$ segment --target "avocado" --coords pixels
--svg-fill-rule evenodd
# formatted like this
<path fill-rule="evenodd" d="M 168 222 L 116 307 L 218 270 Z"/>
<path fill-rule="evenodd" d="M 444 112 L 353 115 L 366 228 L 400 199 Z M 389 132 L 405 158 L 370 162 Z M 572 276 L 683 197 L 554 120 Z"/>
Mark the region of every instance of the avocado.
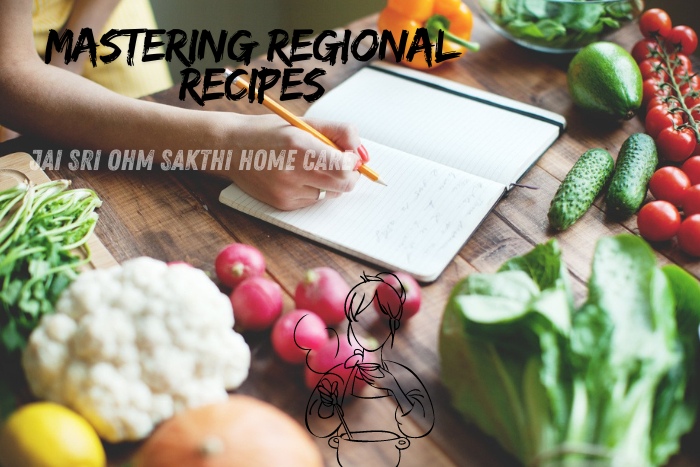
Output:
<path fill-rule="evenodd" d="M 567 75 L 568 89 L 575 104 L 584 109 L 595 113 L 609 116 L 615 119 L 631 119 L 641 107 L 643 94 L 642 89 L 643 80 L 638 66 L 633 58 L 625 49 L 618 45 L 610 42 L 595 42 L 581 49 L 570 62 Z"/>

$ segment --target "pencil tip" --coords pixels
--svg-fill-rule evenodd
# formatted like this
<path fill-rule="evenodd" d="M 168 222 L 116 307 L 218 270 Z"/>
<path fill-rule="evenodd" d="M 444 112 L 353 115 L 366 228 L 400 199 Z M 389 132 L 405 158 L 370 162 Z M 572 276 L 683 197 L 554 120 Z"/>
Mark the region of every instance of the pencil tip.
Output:
<path fill-rule="evenodd" d="M 376 182 L 384 186 L 388 186 L 387 183 L 386 183 L 380 178 L 376 180 Z"/>

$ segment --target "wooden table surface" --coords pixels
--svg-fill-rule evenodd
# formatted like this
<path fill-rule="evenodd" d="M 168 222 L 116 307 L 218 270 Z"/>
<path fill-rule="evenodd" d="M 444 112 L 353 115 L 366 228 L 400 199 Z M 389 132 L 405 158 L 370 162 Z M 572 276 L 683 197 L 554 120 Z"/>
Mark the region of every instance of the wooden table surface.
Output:
<path fill-rule="evenodd" d="M 494 272 L 506 259 L 528 252 L 533 246 L 555 236 L 561 244 L 578 300 L 583 298 L 595 241 L 604 236 L 637 231 L 635 217 L 621 223 L 607 220 L 600 200 L 577 225 L 558 235 L 548 230 L 547 210 L 558 185 L 579 155 L 591 147 L 602 147 L 616 155 L 623 141 L 632 133 L 644 130 L 639 118 L 615 126 L 598 122 L 574 108 L 566 89 L 566 67 L 570 57 L 541 54 L 520 47 L 498 35 L 476 16 L 473 39 L 481 43 L 481 50 L 434 70 L 437 75 L 563 114 L 568 120 L 568 129 L 525 176 L 521 183 L 538 186 L 539 190 L 516 189 L 497 206 L 436 282 L 424 287 L 422 312 L 399 329 L 391 357 L 411 368 L 425 384 L 436 408 L 435 427 L 427 437 L 416 439 L 402 457 L 401 466 L 489 466 L 512 465 L 514 460 L 474 427 L 463 423 L 450 406 L 448 394 L 440 383 L 440 364 L 437 352 L 438 331 L 447 296 L 457 280 L 475 271 Z M 350 284 L 356 283 L 363 272 L 379 272 L 372 264 L 363 263 L 221 205 L 217 199 L 226 182 L 196 173 L 132 172 L 71 172 L 65 168 L 48 174 L 53 178 L 65 177 L 73 180 L 76 186 L 92 187 L 104 200 L 96 233 L 118 261 L 145 255 L 168 261 L 183 260 L 212 273 L 215 254 L 225 245 L 234 241 L 256 245 L 266 256 L 269 276 L 281 285 L 286 295 L 286 309 L 291 309 L 294 288 L 307 268 L 327 265 L 340 271 Z M 277 405 L 302 423 L 309 392 L 304 385 L 301 368 L 283 364 L 272 352 L 268 333 L 244 334 L 252 349 L 253 361 L 249 378 L 239 390 Z M 696 276 L 700 276 L 700 262 L 689 260 L 674 244 L 658 250 L 658 261 L 678 263 Z M 364 65 L 351 63 L 327 68 L 328 75 L 321 80 L 328 90 Z M 266 113 L 262 106 L 218 100 L 206 102 L 207 110 Z M 177 106 L 198 107 L 191 98 L 180 102 L 177 87 L 146 99 Z M 633 24 L 611 38 L 628 49 L 641 37 Z M 688 446 L 682 455 L 674 457 L 672 466 L 693 465 L 696 456 Z M 316 440 L 328 465 L 338 465 L 326 439 Z M 302 99 L 284 103 L 294 112 L 301 115 L 309 105 Z M 0 147 L 5 152 L 30 148 L 33 142 L 25 140 Z M 349 25 L 354 31 L 376 25 L 374 16 Z M 250 67 L 271 65 L 259 60 Z M 312 69 L 312 63 L 304 62 L 305 69 Z M 387 414 L 393 413 L 394 407 L 386 407 Z"/>

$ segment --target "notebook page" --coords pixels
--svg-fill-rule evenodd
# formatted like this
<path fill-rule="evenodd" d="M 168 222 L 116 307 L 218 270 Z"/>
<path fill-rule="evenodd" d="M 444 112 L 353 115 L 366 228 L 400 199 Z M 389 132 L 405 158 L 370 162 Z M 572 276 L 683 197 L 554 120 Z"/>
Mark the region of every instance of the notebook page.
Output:
<path fill-rule="evenodd" d="M 352 192 L 335 199 L 327 199 L 307 208 L 289 212 L 279 211 L 250 197 L 233 184 L 221 192 L 220 201 L 234 208 L 382 267 L 408 272 L 420 280 L 433 281 L 450 262 L 504 192 L 506 186 L 468 174 L 365 140 L 364 144 L 372 156 L 372 166 L 387 183 L 387 188 L 362 177 Z"/>
<path fill-rule="evenodd" d="M 400 71 L 401 78 L 380 70 L 388 69 L 390 73 L 398 67 L 366 67 L 326 94 L 309 109 L 305 116 L 349 122 L 357 126 L 362 136 L 408 153 L 420 156 L 463 171 L 507 185 L 516 182 L 557 138 L 562 126 L 527 116 L 501 107 L 516 106 L 520 112 L 524 109 L 561 119 L 561 125 L 565 124 L 563 118 L 549 112 L 451 82 L 434 78 L 423 73 Z M 410 80 L 421 76 L 449 87 L 450 93 Z M 455 94 L 455 92 L 469 92 L 474 94 L 474 99 Z M 478 100 L 496 101 L 499 105 L 491 105 Z"/>

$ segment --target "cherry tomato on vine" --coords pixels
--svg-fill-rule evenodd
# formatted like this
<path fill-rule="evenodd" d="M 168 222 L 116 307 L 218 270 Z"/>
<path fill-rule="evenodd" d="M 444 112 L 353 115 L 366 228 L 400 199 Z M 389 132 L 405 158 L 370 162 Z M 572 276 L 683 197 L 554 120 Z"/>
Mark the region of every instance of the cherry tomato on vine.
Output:
<path fill-rule="evenodd" d="M 659 168 L 652 176 L 649 183 L 649 188 L 652 194 L 657 200 L 661 200 L 669 202 L 675 206 L 682 206 L 685 198 L 686 190 L 692 186 L 689 178 L 681 169 L 671 166 Z"/>
<path fill-rule="evenodd" d="M 700 91 L 700 78 L 698 75 L 694 75 L 685 82 L 680 85 L 680 90 L 683 95 L 685 95 L 692 91 Z"/>
<path fill-rule="evenodd" d="M 687 55 L 681 54 L 677 54 L 671 57 L 673 61 L 678 61 L 674 68 L 674 75 L 680 77 L 686 74 L 692 74 L 692 63 Z"/>
<path fill-rule="evenodd" d="M 692 155 L 697 144 L 695 135 L 689 128 L 675 129 L 671 127 L 667 127 L 662 130 L 656 139 L 657 148 L 661 157 L 671 161 L 680 162 L 685 160 Z"/>
<path fill-rule="evenodd" d="M 658 44 L 655 40 L 651 39 L 642 39 L 635 44 L 632 49 L 631 54 L 637 63 L 639 63 L 650 57 L 651 57 L 651 51 L 659 51 L 660 49 Z"/>
<path fill-rule="evenodd" d="M 648 241 L 659 242 L 669 240 L 677 234 L 681 224 L 681 218 L 678 210 L 671 203 L 661 200 L 657 200 L 644 205 L 638 213 L 637 222 L 640 235 Z"/>
<path fill-rule="evenodd" d="M 682 222 L 678 234 L 678 240 L 680 248 L 686 253 L 692 256 L 700 256 L 700 214 L 696 214 L 688 217 Z"/>
<path fill-rule="evenodd" d="M 671 48 L 671 52 L 677 51 L 684 54 L 691 54 L 696 50 L 698 43 L 698 39 L 697 35 L 693 29 L 687 26 L 675 26 L 667 37 L 667 43 Z"/>
<path fill-rule="evenodd" d="M 688 216 L 696 214 L 700 214 L 700 185 L 697 184 L 690 187 L 686 190 L 684 195 L 682 207 L 685 215 Z"/>
<path fill-rule="evenodd" d="M 670 87 L 661 85 L 665 83 L 659 81 L 655 79 L 648 79 L 643 81 L 643 106 L 647 106 L 650 100 L 655 96 L 666 96 L 670 95 Z"/>
<path fill-rule="evenodd" d="M 638 64 L 643 80 L 651 79 L 655 79 L 657 81 L 668 81 L 668 77 L 666 73 L 662 67 L 661 69 L 661 63 L 660 59 L 656 58 L 649 58 Z"/>
<path fill-rule="evenodd" d="M 681 169 L 688 177 L 692 185 L 700 184 L 700 156 L 693 156 L 686 160 L 682 165 Z"/>
<path fill-rule="evenodd" d="M 647 105 L 647 112 L 653 108 L 658 106 L 662 106 L 666 109 L 678 107 L 678 103 L 675 99 L 671 99 L 667 96 L 660 96 L 656 95 L 650 100 Z"/>
<path fill-rule="evenodd" d="M 665 37 L 671 32 L 672 26 L 672 22 L 670 17 L 666 11 L 658 8 L 653 8 L 644 12 L 639 19 L 639 27 L 642 34 L 645 38 L 650 38 L 656 35 L 663 37 Z"/>
<path fill-rule="evenodd" d="M 700 124 L 700 91 L 698 91 L 697 95 L 688 95 L 685 99 L 685 104 L 691 111 L 693 118 L 696 122 Z"/>
<path fill-rule="evenodd" d="M 650 108 L 645 118 L 645 127 L 646 131 L 651 137 L 655 139 L 658 137 L 662 130 L 682 124 L 682 118 L 680 114 L 675 112 L 674 113 L 670 112 L 668 106 L 664 104 Z"/>

